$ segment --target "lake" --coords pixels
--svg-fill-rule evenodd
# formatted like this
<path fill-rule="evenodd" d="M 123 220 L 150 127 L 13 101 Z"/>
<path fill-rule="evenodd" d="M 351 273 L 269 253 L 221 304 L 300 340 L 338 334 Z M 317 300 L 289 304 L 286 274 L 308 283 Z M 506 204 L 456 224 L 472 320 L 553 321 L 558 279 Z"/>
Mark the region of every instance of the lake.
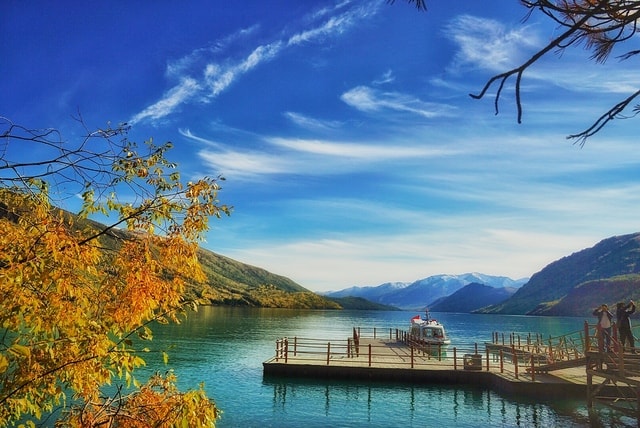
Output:
<path fill-rule="evenodd" d="M 146 370 L 175 369 L 181 389 L 194 388 L 203 381 L 208 394 L 223 412 L 217 427 L 407 427 L 442 426 L 471 427 L 486 426 L 546 428 L 552 426 L 575 427 L 590 425 L 586 400 L 559 400 L 547 402 L 507 396 L 481 388 L 440 385 L 411 385 L 396 383 L 322 381 L 291 379 L 263 379 L 262 362 L 274 356 L 276 339 L 285 336 L 344 340 L 351 335 L 353 327 L 407 330 L 410 318 L 418 312 L 396 311 L 335 311 L 216 307 L 201 307 L 197 313 L 191 313 L 181 325 L 159 325 L 154 327 L 154 338 L 149 347 L 158 353 L 148 353 Z M 432 313 L 445 326 L 454 346 L 457 342 L 482 344 L 491 339 L 493 332 L 538 333 L 555 336 L 583 329 L 584 318 Z M 603 408 L 597 408 L 592 421 L 597 426 L 614 426 L 635 425 L 635 420 L 625 420 Z M 168 367 L 163 365 L 159 352 L 171 347 Z M 143 372 L 137 377 L 143 380 Z"/>

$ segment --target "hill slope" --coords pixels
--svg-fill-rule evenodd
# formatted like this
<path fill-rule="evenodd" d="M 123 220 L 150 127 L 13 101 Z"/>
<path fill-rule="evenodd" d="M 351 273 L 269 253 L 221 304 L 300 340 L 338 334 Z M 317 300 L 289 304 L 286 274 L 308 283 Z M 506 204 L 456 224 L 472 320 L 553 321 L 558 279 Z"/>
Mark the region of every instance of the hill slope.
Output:
<path fill-rule="evenodd" d="M 517 289 L 512 287 L 503 287 L 497 288 L 477 283 L 472 283 L 465 286 L 451 295 L 441 299 L 430 306 L 429 309 L 435 312 L 448 312 L 469 313 L 487 306 L 500 303 L 513 295 Z"/>
<path fill-rule="evenodd" d="M 577 302 L 572 303 L 572 299 L 584 299 L 582 304 L 592 308 L 613 298 L 610 288 L 600 288 L 604 284 L 614 284 L 605 280 L 623 275 L 640 273 L 640 233 L 612 237 L 601 241 L 593 247 L 580 251 L 551 263 L 535 275 L 510 298 L 504 302 L 481 311 L 485 313 L 511 314 L 566 315 L 569 313 L 559 311 L 564 309 L 573 313 L 577 312 Z M 585 301 L 584 296 L 588 294 L 592 296 Z M 563 301 L 562 305 L 552 310 L 554 306 L 558 305 Z M 622 298 L 625 294 L 619 292 L 618 296 Z"/>

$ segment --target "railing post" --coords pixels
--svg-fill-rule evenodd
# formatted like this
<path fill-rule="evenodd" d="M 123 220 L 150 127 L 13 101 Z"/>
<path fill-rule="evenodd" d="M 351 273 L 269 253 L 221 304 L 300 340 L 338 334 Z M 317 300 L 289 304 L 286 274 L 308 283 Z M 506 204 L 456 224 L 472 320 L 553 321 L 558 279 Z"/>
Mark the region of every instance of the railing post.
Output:
<path fill-rule="evenodd" d="M 486 347 L 485 346 L 486 356 L 487 365 L 486 368 L 488 372 L 490 370 L 489 353 L 489 349 Z"/>
<path fill-rule="evenodd" d="M 457 370 L 457 349 L 455 346 L 453 349 L 454 370 Z"/>
<path fill-rule="evenodd" d="M 288 340 L 289 339 L 285 338 L 284 343 L 284 347 L 285 365 L 288 361 Z"/>
<path fill-rule="evenodd" d="M 369 367 L 371 367 L 372 361 L 372 346 L 370 343 L 368 346 L 368 363 Z"/>
<path fill-rule="evenodd" d="M 415 347 L 411 346 L 411 367 L 413 370 L 414 366 L 414 348 Z"/>
<path fill-rule="evenodd" d="M 347 341 L 347 357 L 350 358 L 351 358 L 351 338 L 348 338 Z"/>
<path fill-rule="evenodd" d="M 297 355 L 297 336 L 295 336 L 294 339 L 294 357 L 298 356 Z"/>
<path fill-rule="evenodd" d="M 500 373 L 503 373 L 504 371 L 504 358 L 503 351 L 501 348 L 499 352 L 500 366 Z"/>
<path fill-rule="evenodd" d="M 330 342 L 328 342 L 327 345 L 327 355 L 326 364 L 329 365 L 330 359 L 330 351 L 331 345 L 330 347 Z"/>
<path fill-rule="evenodd" d="M 534 358 L 533 353 L 530 357 L 531 380 L 532 382 L 535 381 L 535 373 Z"/>
<path fill-rule="evenodd" d="M 374 327 L 373 332 L 373 338 L 375 339 L 377 338 L 376 335 L 377 332 L 376 327 Z"/>
<path fill-rule="evenodd" d="M 515 378 L 517 379 L 519 378 L 518 367 L 518 358 L 515 351 L 515 348 L 512 344 L 512 361 L 514 362 Z"/>
<path fill-rule="evenodd" d="M 590 350 L 590 343 L 589 326 L 587 321 L 585 319 L 584 324 L 584 349 L 585 353 Z"/>

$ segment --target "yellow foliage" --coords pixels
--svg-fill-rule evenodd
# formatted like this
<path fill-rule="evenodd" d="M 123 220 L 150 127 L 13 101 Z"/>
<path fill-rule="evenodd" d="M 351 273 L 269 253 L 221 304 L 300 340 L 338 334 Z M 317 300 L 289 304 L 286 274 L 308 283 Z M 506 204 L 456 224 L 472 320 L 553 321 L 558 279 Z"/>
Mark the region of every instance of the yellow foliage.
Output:
<path fill-rule="evenodd" d="M 133 371 L 145 363 L 131 343 L 132 335 L 149 341 L 153 335 L 147 324 L 156 319 L 176 320 L 184 304 L 185 281 L 204 279 L 196 255 L 197 241 L 208 227 L 207 218 L 212 215 L 230 214 L 230 208 L 217 203 L 217 180 L 205 179 L 183 186 L 177 173 L 166 174 L 164 170 L 175 167 L 163 157 L 168 146 L 156 147 L 149 142 L 149 155 L 139 156 L 134 145 L 126 142 L 120 154 L 109 158 L 113 162 L 109 183 L 86 183 L 81 218 L 97 213 L 116 213 L 119 219 L 107 229 L 97 229 L 91 222 L 82 227 L 68 215 L 51 205 L 48 185 L 44 180 L 24 178 L 24 187 L 0 186 L 0 294 L 3 298 L 0 315 L 0 428 L 21 420 L 37 419 L 57 406 L 66 407 L 64 426 L 96 426 L 107 422 L 121 426 L 172 426 L 186 422 L 188 426 L 214 426 L 218 411 L 202 389 L 180 394 L 175 387 L 173 376 L 156 376 L 131 396 L 107 399 L 101 396 L 101 387 L 119 379 L 137 386 Z M 118 186 L 124 184 L 145 196 L 136 203 L 120 203 L 117 197 Z M 68 409 L 67 394 L 73 394 L 73 402 L 82 404 Z M 124 224 L 128 232 L 111 233 Z"/>

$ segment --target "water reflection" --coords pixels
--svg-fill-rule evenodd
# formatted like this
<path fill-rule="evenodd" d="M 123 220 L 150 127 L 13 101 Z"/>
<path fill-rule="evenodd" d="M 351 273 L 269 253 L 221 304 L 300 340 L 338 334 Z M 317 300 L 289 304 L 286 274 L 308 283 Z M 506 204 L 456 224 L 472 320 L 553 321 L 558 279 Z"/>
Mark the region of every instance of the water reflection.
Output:
<path fill-rule="evenodd" d="M 539 403 L 531 401 L 514 401 L 487 390 L 476 388 L 456 388 L 438 385 L 415 386 L 381 383 L 362 383 L 269 379 L 264 379 L 264 385 L 271 387 L 273 394 L 273 411 L 275 416 L 291 415 L 303 407 L 309 421 L 319 420 L 316 411 L 320 410 L 324 421 L 338 421 L 338 426 L 386 426 L 376 422 L 394 420 L 397 425 L 416 426 L 478 426 L 482 425 L 493 426 L 535 427 L 544 428 L 551 426 L 582 426 L 589 421 L 580 415 L 559 412 L 550 407 L 550 403 Z M 570 407 L 576 409 L 575 402 Z"/>

